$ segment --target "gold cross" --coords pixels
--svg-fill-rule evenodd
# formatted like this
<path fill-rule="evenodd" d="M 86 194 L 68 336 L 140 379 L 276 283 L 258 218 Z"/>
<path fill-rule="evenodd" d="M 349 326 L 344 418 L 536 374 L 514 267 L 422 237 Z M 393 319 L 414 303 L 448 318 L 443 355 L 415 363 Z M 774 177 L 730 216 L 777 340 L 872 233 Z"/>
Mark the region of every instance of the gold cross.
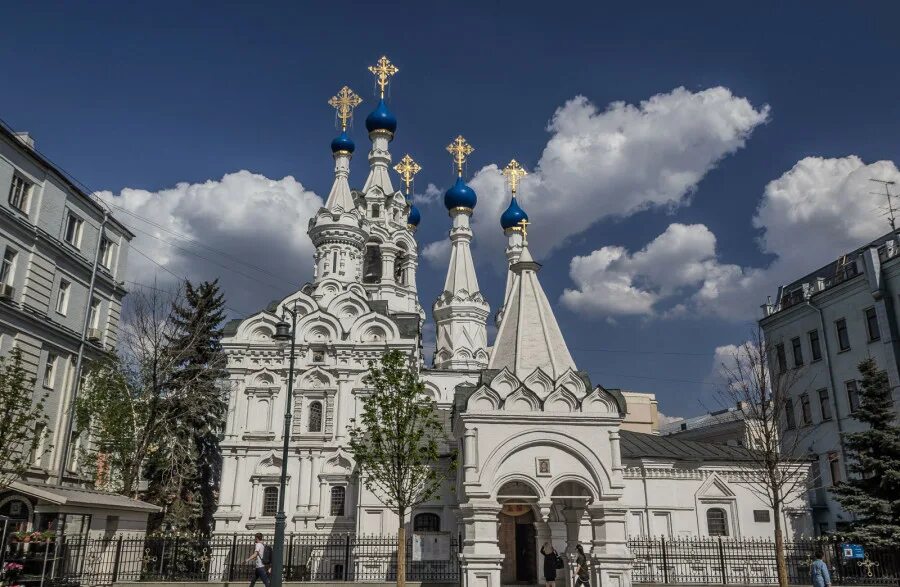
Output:
<path fill-rule="evenodd" d="M 384 98 L 385 89 L 388 84 L 391 77 L 400 70 L 392 64 L 386 56 L 382 56 L 376 63 L 375 65 L 368 67 L 369 71 L 374 75 L 380 88 L 381 98 Z"/>
<path fill-rule="evenodd" d="M 461 177 L 463 172 L 463 165 L 468 157 L 475 149 L 465 141 L 467 140 L 460 134 L 446 149 L 452 155 L 453 159 L 457 166 L 458 175 Z"/>
<path fill-rule="evenodd" d="M 511 190 L 513 196 L 515 196 L 520 179 L 527 175 L 526 170 L 513 158 L 508 165 L 504 169 L 502 173 L 506 178 Z"/>
<path fill-rule="evenodd" d="M 363 100 L 347 86 L 344 86 L 336 95 L 329 99 L 328 104 L 336 109 L 338 118 L 341 120 L 341 128 L 344 132 L 347 127 L 347 122 L 352 116 L 354 107 L 357 107 Z"/>
<path fill-rule="evenodd" d="M 410 194 L 410 186 L 413 180 L 414 175 L 421 171 L 421 166 L 413 160 L 409 154 L 406 154 L 394 168 L 395 171 L 399 174 L 406 185 L 406 194 Z"/>
<path fill-rule="evenodd" d="M 523 237 L 523 242 L 524 240 L 527 244 L 527 228 L 531 223 L 526 219 L 522 219 L 519 223 Z"/>

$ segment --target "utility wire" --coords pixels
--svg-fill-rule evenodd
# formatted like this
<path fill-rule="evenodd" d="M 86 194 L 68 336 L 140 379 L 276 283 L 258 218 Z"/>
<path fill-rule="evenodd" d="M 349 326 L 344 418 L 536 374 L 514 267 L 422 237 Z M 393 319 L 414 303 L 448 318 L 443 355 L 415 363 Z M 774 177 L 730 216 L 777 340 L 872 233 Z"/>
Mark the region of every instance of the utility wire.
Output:
<path fill-rule="evenodd" d="M 629 354 L 652 355 L 686 356 L 702 357 L 707 358 L 711 357 L 713 353 L 701 353 L 685 352 L 663 351 L 640 350 L 628 349 L 615 349 L 597 348 L 569 347 L 573 350 L 591 352 L 618 353 Z"/>

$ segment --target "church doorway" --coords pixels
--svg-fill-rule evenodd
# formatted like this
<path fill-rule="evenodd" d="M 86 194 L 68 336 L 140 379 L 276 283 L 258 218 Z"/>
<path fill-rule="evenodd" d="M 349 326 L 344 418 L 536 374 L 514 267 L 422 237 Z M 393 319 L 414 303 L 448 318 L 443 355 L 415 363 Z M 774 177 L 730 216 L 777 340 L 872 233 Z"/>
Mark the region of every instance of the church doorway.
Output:
<path fill-rule="evenodd" d="M 505 485 L 500 491 L 498 497 L 503 505 L 499 515 L 498 546 L 504 557 L 501 568 L 501 583 L 505 585 L 516 584 L 534 585 L 537 581 L 536 519 L 532 505 L 538 497 L 529 486 L 520 482 L 513 482 Z"/>

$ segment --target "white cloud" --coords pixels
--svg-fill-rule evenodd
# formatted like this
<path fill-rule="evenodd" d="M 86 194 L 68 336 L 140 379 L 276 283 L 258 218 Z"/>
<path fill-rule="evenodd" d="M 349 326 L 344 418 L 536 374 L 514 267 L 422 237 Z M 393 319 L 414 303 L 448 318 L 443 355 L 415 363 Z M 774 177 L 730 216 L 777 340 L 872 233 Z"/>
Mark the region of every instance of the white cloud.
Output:
<path fill-rule="evenodd" d="M 275 180 L 244 170 L 201 183 L 179 183 L 175 187 L 154 192 L 128 188 L 115 195 L 110 192 L 99 192 L 99 197 L 128 213 L 113 207 L 113 214 L 134 231 L 133 246 L 173 273 L 195 280 L 220 278 L 229 306 L 243 312 L 261 309 L 273 298 L 290 292 L 311 278 L 313 247 L 306 234 L 307 221 L 322 205 L 322 199 L 291 177 Z M 146 284 L 168 285 L 177 279 L 136 251 L 132 251 L 128 260 L 128 280 Z M 266 273 L 250 267 L 244 263 L 260 266 Z"/>
<path fill-rule="evenodd" d="M 716 249 L 716 238 L 705 225 L 672 224 L 641 251 L 633 254 L 621 247 L 606 246 L 587 255 L 572 258 L 569 272 L 576 287 L 565 291 L 561 299 L 568 308 L 592 315 L 638 314 L 648 316 L 683 316 L 702 308 L 730 320 L 743 321 L 758 318 L 758 308 L 767 295 L 775 295 L 778 285 L 795 280 L 888 231 L 888 225 L 877 210 L 880 202 L 868 193 L 872 188 L 871 178 L 900 180 L 900 174 L 892 162 L 882 161 L 867 165 L 854 155 L 839 159 L 805 158 L 780 177 L 767 185 L 753 221 L 754 226 L 763 231 L 758 242 L 761 252 L 774 255 L 774 260 L 766 267 L 745 267 L 720 262 Z"/>
<path fill-rule="evenodd" d="M 421 254 L 427 261 L 436 267 L 446 267 L 449 262 L 451 247 L 451 243 L 449 239 L 443 239 L 445 240 L 435 241 L 428 244 L 423 247 Z"/>
<path fill-rule="evenodd" d="M 414 193 L 412 200 L 417 204 L 429 205 L 437 201 L 443 194 L 440 188 L 433 183 L 429 183 L 424 193 Z"/>
<path fill-rule="evenodd" d="M 697 92 L 677 88 L 668 93 L 656 95 L 638 105 L 614 102 L 602 112 L 582 95 L 570 100 L 555 112 L 547 128 L 552 134 L 536 166 L 520 185 L 520 198 L 535 226 L 529 236 L 533 252 L 539 258 L 603 218 L 627 216 L 648 208 L 674 208 L 687 202 L 701 179 L 722 158 L 742 147 L 753 130 L 768 119 L 769 106 L 756 108 L 746 99 L 734 96 L 727 88 L 716 87 Z M 503 264 L 504 239 L 497 222 L 509 199 L 497 165 L 489 165 L 477 172 L 469 183 L 478 193 L 480 201 L 472 222 L 478 246 L 486 246 L 491 263 Z"/>

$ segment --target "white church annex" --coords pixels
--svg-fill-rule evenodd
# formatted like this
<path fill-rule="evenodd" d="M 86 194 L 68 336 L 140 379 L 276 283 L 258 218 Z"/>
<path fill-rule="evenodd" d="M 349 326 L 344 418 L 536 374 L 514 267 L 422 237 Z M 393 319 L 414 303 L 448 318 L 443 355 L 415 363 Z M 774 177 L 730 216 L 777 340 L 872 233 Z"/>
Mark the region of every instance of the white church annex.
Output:
<path fill-rule="evenodd" d="M 346 447 L 348 422 L 357 414 L 366 391 L 362 381 L 370 361 L 393 349 L 409 354 L 448 425 L 448 431 L 459 452 L 459 468 L 439 498 L 417 509 L 406 522 L 411 532 L 442 532 L 461 536 L 461 581 L 468 587 L 541 582 L 540 546 L 546 541 L 571 554 L 579 541 L 591 555 L 594 585 L 628 587 L 633 563 L 626 540 L 640 535 L 760 537 L 772 535 L 771 512 L 745 483 L 746 452 L 742 448 L 682 441 L 619 429 L 628 409 L 621 393 L 595 384 L 575 365 L 538 277 L 540 268 L 527 247 L 528 218 L 515 196 L 523 170 L 514 160 L 504 171 L 513 196 L 500 224 L 508 238 L 506 291 L 496 316 L 499 330 L 491 347 L 486 332 L 491 309 L 480 291 L 472 255 L 470 222 L 478 199 L 463 177 L 464 162 L 473 149 L 461 135 L 448 146 L 459 174 L 444 198 L 450 219 L 451 253 L 444 290 L 433 305 L 437 342 L 432 367 L 425 366 L 422 355 L 423 310 L 416 291 L 418 209 L 392 182 L 390 146 L 398 126 L 384 99 L 384 89 L 397 69 L 384 57 L 371 69 L 381 89 L 381 99 L 364 123 L 371 143 L 367 177 L 361 189 L 350 188 L 350 163 L 355 148 L 346 127 L 360 99 L 346 87 L 329 102 L 336 108 L 343 128 L 331 146 L 335 162 L 333 186 L 325 204 L 309 222 L 308 234 L 316 249 L 314 281 L 255 315 L 228 324 L 224 341 L 231 383 L 228 420 L 222 445 L 224 461 L 215 532 L 273 531 L 276 513 L 288 360 L 286 348 L 272 337 L 285 307 L 299 311 L 290 454 L 286 500 L 288 532 L 394 534 L 397 518 L 360 485 Z M 809 531 L 807 502 L 800 500 L 784 514 L 788 535 Z M 407 155 L 395 168 L 408 186 L 419 167 Z"/>

